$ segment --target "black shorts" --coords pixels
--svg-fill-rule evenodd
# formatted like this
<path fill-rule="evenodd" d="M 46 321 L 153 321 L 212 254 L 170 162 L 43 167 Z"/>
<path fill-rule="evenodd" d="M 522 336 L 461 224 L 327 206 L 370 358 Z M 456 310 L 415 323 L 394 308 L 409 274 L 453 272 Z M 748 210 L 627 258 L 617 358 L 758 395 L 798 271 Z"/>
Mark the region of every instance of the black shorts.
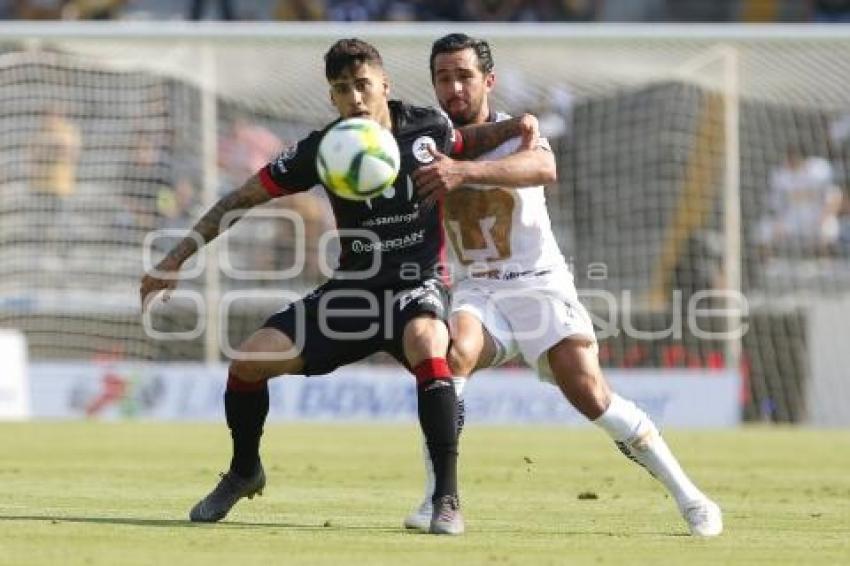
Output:
<path fill-rule="evenodd" d="M 432 278 L 420 282 L 392 287 L 356 288 L 349 282 L 342 283 L 332 280 L 317 288 L 297 302 L 292 303 L 273 315 L 262 326 L 266 328 L 274 328 L 284 333 L 291 339 L 304 362 L 303 375 L 318 375 L 328 373 L 339 367 L 362 359 L 378 351 L 386 351 L 407 367 L 403 346 L 403 331 L 409 321 L 420 315 L 429 314 L 445 323 L 449 310 L 449 296 L 447 287 L 440 279 Z"/>

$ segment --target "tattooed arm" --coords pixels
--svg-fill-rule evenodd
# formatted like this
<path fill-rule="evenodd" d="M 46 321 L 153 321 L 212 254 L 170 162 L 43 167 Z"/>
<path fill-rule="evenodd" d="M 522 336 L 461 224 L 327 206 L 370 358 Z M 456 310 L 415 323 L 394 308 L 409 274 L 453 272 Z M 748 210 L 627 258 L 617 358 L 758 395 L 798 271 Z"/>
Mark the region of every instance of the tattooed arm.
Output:
<path fill-rule="evenodd" d="M 463 159 L 469 159 L 477 157 L 497 147 L 510 138 L 521 137 L 522 139 L 519 149 L 531 149 L 535 147 L 539 138 L 539 126 L 537 118 L 529 113 L 517 117 L 501 121 L 465 126 L 457 130 L 462 140 L 460 150 L 451 156 Z"/>
<path fill-rule="evenodd" d="M 230 212 L 246 210 L 272 199 L 259 179 L 257 174 L 245 182 L 242 186 L 223 197 L 201 217 L 189 234 L 174 246 L 159 263 L 152 272 L 143 276 L 140 287 L 140 297 L 143 310 L 148 299 L 161 290 L 169 291 L 175 288 L 177 283 L 176 274 L 184 263 L 205 244 L 213 240 L 222 232 L 234 224 L 238 217 L 228 224 L 222 224 Z"/>

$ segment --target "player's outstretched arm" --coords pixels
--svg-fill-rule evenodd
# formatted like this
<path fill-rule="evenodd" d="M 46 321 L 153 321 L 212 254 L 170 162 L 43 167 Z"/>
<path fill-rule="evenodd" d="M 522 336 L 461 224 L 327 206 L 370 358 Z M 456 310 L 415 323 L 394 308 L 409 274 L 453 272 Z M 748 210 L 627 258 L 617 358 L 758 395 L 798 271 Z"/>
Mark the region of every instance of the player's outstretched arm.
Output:
<path fill-rule="evenodd" d="M 522 149 L 501 159 L 481 161 L 461 161 L 452 159 L 431 148 L 429 150 L 435 158 L 432 162 L 417 169 L 412 175 L 418 194 L 428 203 L 433 203 L 449 191 L 464 185 L 494 185 L 517 188 L 542 185 L 554 182 L 557 178 L 555 160 L 551 150 L 541 145 L 533 149 Z"/>
<path fill-rule="evenodd" d="M 240 187 L 223 197 L 202 216 L 194 226 L 189 234 L 174 246 L 150 273 L 144 275 L 141 281 L 140 294 L 141 305 L 143 310 L 156 293 L 163 290 L 168 291 L 175 288 L 177 283 L 176 274 L 184 263 L 202 246 L 214 239 L 231 225 L 223 225 L 223 219 L 229 212 L 249 209 L 272 199 L 259 180 L 258 175 L 254 175 Z"/>
<path fill-rule="evenodd" d="M 509 139 L 516 137 L 521 137 L 520 149 L 531 149 L 536 147 L 540 136 L 538 119 L 533 115 L 525 114 L 506 120 L 466 126 L 457 129 L 462 139 L 460 150 L 451 156 L 465 159 L 469 159 L 477 157 L 497 147 Z"/>
<path fill-rule="evenodd" d="M 557 169 L 553 153 L 548 147 L 540 146 L 532 149 L 523 149 L 502 158 L 491 160 L 464 162 L 465 168 L 465 175 L 464 184 L 496 185 L 507 187 L 517 188 L 544 185 L 557 181 Z"/>

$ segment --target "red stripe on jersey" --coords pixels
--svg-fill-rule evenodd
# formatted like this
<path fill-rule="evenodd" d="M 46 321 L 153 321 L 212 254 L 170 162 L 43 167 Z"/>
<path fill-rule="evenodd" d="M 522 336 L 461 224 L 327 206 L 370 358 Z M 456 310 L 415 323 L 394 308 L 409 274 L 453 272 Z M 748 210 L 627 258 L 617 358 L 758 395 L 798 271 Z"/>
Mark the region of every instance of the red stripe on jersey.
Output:
<path fill-rule="evenodd" d="M 258 176 L 261 183 L 267 192 L 272 197 L 278 197 L 288 195 L 293 193 L 293 191 L 279 185 L 276 182 L 269 172 L 269 165 L 265 166 L 259 171 Z"/>
<path fill-rule="evenodd" d="M 463 152 L 464 146 L 464 142 L 462 133 L 459 129 L 455 128 L 453 131 L 454 141 L 453 145 L 451 149 L 451 156 L 455 156 L 459 155 Z"/>

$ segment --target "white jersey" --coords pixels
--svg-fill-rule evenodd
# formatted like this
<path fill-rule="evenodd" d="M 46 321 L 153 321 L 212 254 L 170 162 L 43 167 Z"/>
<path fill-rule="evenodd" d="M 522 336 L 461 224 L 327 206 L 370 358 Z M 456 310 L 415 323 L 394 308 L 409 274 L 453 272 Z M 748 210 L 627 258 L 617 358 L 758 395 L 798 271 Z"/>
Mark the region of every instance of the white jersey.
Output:
<path fill-rule="evenodd" d="M 555 382 L 545 353 L 563 339 L 580 336 L 595 343 L 594 329 L 590 316 L 578 299 L 572 276 L 554 237 L 546 204 L 543 186 L 512 188 L 485 186 L 467 186 L 448 192 L 445 203 L 445 223 L 454 254 L 456 283 L 453 289 L 452 314 L 465 312 L 479 319 L 496 344 L 497 352 L 492 362 L 495 367 L 519 355 L 546 380 Z M 479 159 L 497 159 L 512 154 L 518 149 L 520 140 L 515 137 Z M 549 150 L 548 142 L 541 138 L 541 145 Z M 498 114 L 497 121 L 509 118 L 504 114 Z"/>
<path fill-rule="evenodd" d="M 462 279 L 468 274 L 478 272 L 521 273 L 560 267 L 566 265 L 553 234 L 546 204 L 543 186 L 516 188 L 474 185 L 460 187 L 448 193 L 445 200 L 445 227 L 451 243 L 455 279 Z M 493 160 L 512 154 L 519 148 L 520 138 L 514 138 L 480 157 L 481 160 Z M 509 118 L 506 114 L 498 113 L 497 122 Z M 548 142 L 542 138 L 540 143 L 548 150 Z"/>

